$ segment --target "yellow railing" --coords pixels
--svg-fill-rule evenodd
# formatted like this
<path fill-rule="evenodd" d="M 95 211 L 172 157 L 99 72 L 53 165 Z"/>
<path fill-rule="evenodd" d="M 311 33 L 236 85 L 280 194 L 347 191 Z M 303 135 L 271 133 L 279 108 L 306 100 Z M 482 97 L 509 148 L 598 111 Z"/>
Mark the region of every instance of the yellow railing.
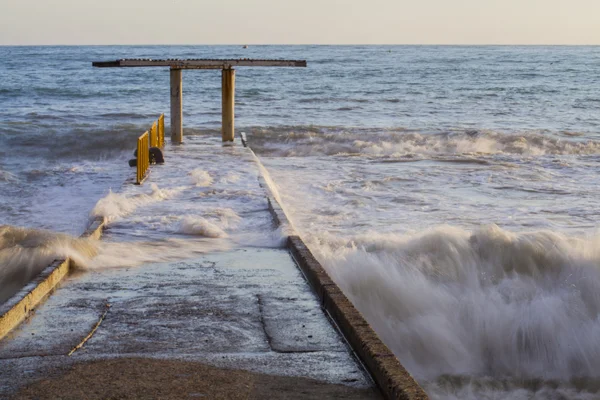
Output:
<path fill-rule="evenodd" d="M 146 176 L 147 171 L 149 167 L 149 135 L 147 131 L 139 137 L 137 143 L 137 167 L 136 184 L 141 184 Z"/>
<path fill-rule="evenodd" d="M 153 122 L 152 127 L 138 138 L 137 149 L 137 165 L 136 184 L 140 184 L 146 176 L 150 162 L 150 147 L 164 148 L 164 114 L 161 114 L 157 121 Z"/>
<path fill-rule="evenodd" d="M 149 131 L 150 135 L 150 147 L 159 147 L 158 144 L 159 143 L 158 136 L 157 122 L 153 122 L 153 123 Z"/>
<path fill-rule="evenodd" d="M 158 119 L 158 147 L 163 148 L 164 146 L 164 114 L 161 114 Z"/>
<path fill-rule="evenodd" d="M 150 146 L 153 147 L 164 148 L 164 114 L 161 114 L 156 122 L 153 123 L 150 129 Z"/>

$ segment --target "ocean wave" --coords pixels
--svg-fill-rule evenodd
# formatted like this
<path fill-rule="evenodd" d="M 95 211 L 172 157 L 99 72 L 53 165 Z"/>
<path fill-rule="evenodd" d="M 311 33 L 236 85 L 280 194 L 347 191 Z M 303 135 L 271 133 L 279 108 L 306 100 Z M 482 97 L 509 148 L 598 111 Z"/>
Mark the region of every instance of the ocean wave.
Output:
<path fill-rule="evenodd" d="M 80 126 L 63 132 L 56 131 L 50 127 L 44 127 L 43 132 L 39 132 L 39 127 L 33 127 L 28 130 L 20 129 L 5 135 L 4 146 L 14 154 L 52 160 L 94 160 L 116 158 L 122 158 L 124 150 L 133 152 L 137 143 L 137 139 L 149 126 L 144 126 L 132 124 L 123 124 L 111 128 L 93 129 L 89 127 Z"/>
<path fill-rule="evenodd" d="M 444 376 L 490 377 L 497 381 L 504 379 L 537 379 L 567 382 L 577 378 L 599 378 L 600 358 L 600 296 L 597 289 L 600 284 L 600 237 L 571 237 L 551 231 L 512 233 L 491 224 L 472 231 L 446 226 L 410 235 L 371 233 L 344 238 L 327 233 L 309 237 L 309 243 L 330 274 L 410 372 L 427 385 L 433 384 Z M 595 386 L 581 390 L 599 390 Z"/>
<path fill-rule="evenodd" d="M 32 229 L 6 225 L 1 225 L 0 230 L 0 304 L 4 302 L 14 294 L 55 260 L 69 258 L 73 261 L 76 267 L 85 267 L 97 253 L 97 244 L 90 239 L 80 239 L 64 234 L 44 230 Z"/>
<path fill-rule="evenodd" d="M 600 154 L 600 141 L 574 138 L 575 134 L 565 134 L 561 137 L 536 132 L 508 133 L 486 130 L 457 130 L 434 133 L 407 130 L 403 128 L 388 129 L 296 126 L 282 127 L 251 128 L 247 130 L 251 147 L 259 154 L 265 156 L 287 157 L 347 155 L 361 155 L 375 157 L 402 157 L 412 155 L 434 156 L 445 155 L 516 155 L 532 157 L 547 155 L 593 155 Z"/>

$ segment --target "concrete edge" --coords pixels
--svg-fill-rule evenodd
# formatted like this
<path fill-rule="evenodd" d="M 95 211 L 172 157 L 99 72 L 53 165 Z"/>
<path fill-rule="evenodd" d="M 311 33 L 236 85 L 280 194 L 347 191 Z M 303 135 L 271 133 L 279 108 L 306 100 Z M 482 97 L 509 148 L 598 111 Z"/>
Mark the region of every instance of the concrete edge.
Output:
<path fill-rule="evenodd" d="M 71 268 L 71 259 L 55 260 L 47 267 L 34 279 L 8 300 L 4 304 L 0 305 L 0 341 L 6 336 L 15 328 L 28 318 L 38 305 L 48 296 L 52 293 L 61 281 L 69 272 Z M 105 225 L 105 220 L 102 218 L 97 218 L 92 221 L 87 229 L 80 237 L 99 240 L 102 235 Z"/>
<path fill-rule="evenodd" d="M 428 399 L 428 396 L 391 351 L 381 340 L 359 311 L 353 305 L 316 259 L 299 236 L 290 236 L 287 243 L 292 256 L 321 301 L 322 306 L 336 324 L 342 334 L 368 371 L 386 399 L 403 400 L 421 400 Z"/>
<path fill-rule="evenodd" d="M 424 400 L 430 398 L 386 345 L 381 340 L 369 324 L 330 277 L 308 248 L 299 235 L 295 234 L 293 227 L 280 203 L 279 198 L 274 192 L 270 182 L 272 182 L 266 169 L 252 150 L 248 148 L 255 158 L 259 168 L 260 174 L 258 178 L 260 185 L 265 189 L 269 205 L 269 209 L 275 221 L 282 229 L 284 233 L 289 232 L 286 241 L 286 245 L 297 265 L 321 302 L 322 307 L 333 321 L 337 328 L 365 367 L 386 399 L 393 400 Z"/>
<path fill-rule="evenodd" d="M 264 166 L 258 157 L 254 153 L 251 148 L 247 147 L 248 150 L 252 155 L 259 168 L 259 173 L 258 178 L 259 184 L 265 191 L 267 195 L 268 205 L 269 210 L 274 219 L 276 224 L 281 229 L 286 241 L 290 234 L 295 234 L 295 230 L 292 224 L 289 220 L 280 202 L 279 196 L 274 187 L 273 182 L 268 171 Z"/>

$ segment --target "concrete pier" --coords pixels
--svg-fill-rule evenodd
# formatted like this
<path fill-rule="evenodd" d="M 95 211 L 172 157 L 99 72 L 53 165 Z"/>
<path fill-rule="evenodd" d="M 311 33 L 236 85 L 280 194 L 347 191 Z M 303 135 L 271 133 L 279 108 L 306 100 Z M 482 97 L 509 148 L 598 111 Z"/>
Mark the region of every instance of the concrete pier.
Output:
<path fill-rule="evenodd" d="M 332 328 L 287 252 L 279 249 L 240 248 L 229 252 L 217 253 L 173 263 L 158 263 L 137 268 L 94 271 L 69 278 L 63 285 L 14 336 L 0 345 L 0 367 L 3 377 L 0 387 L 0 397 L 17 390 L 25 383 L 29 384 L 37 378 L 51 379 L 55 369 L 67 373 L 74 368 L 92 369 L 99 373 L 96 379 L 108 374 L 101 363 L 111 360 L 128 360 L 131 368 L 144 360 L 158 368 L 153 379 L 161 380 L 169 364 L 179 368 L 181 361 L 200 366 L 249 371 L 259 374 L 305 378 L 309 384 L 338 395 L 344 394 L 359 399 L 378 398 L 365 374 L 352 358 L 342 340 Z M 93 336 L 69 357 L 69 353 L 88 335 L 106 310 L 106 316 Z M 26 392 L 39 399 L 42 385 L 39 392 Z M 174 392 L 182 398 L 189 396 L 184 392 Z"/>
<path fill-rule="evenodd" d="M 190 137 L 184 146 L 166 146 L 178 159 L 154 169 L 147 182 L 159 184 L 164 193 L 106 227 L 105 238 L 108 243 L 125 245 L 128 253 L 141 248 L 147 253 L 140 264 L 108 268 L 101 266 L 68 276 L 46 301 L 35 306 L 35 314 L 0 341 L 0 398 L 30 399 L 77 398 L 151 398 L 178 399 L 192 397 L 220 398 L 351 399 L 427 399 L 425 394 L 330 278 L 298 236 L 293 235 L 291 225 L 268 186 L 265 172 L 251 150 L 240 146 L 223 146 L 218 138 Z M 191 215 L 204 216 L 234 209 L 239 217 L 235 230 L 221 235 L 197 236 L 161 223 L 182 220 Z M 131 198 L 148 197 L 149 186 L 124 185 L 121 194 Z M 197 180 L 198 172 L 209 172 L 211 179 Z"/>
<path fill-rule="evenodd" d="M 182 69 L 170 68 L 170 97 L 171 131 L 171 139 L 172 143 L 179 144 L 183 142 L 183 117 L 182 113 L 183 108 L 182 101 Z"/>
<path fill-rule="evenodd" d="M 182 113 L 182 80 L 181 73 L 182 69 L 191 70 L 222 70 L 222 142 L 231 142 L 234 138 L 234 132 L 235 72 L 234 67 L 306 67 L 306 60 L 277 60 L 255 59 L 160 59 L 156 60 L 146 59 L 120 59 L 113 61 L 99 61 L 91 63 L 94 67 L 103 68 L 170 67 L 170 91 L 171 113 L 171 137 L 172 143 L 181 144 L 183 140 Z"/>
<path fill-rule="evenodd" d="M 68 276 L 52 296 L 36 308 L 35 315 L 0 342 L 0 398 L 56 398 L 58 393 L 71 393 L 71 398 L 103 398 L 129 393 L 134 398 L 185 398 L 199 395 L 208 398 L 314 398 L 377 399 L 381 396 L 366 372 L 322 311 L 321 306 L 283 243 L 278 247 L 249 246 L 234 238 L 209 238 L 175 235 L 172 239 L 194 244 L 193 252 L 173 261 L 146 263 L 134 267 L 93 269 Z M 262 223 L 239 227 L 241 238 L 269 234 L 273 226 L 266 193 L 257 180 L 258 168 L 250 152 L 241 146 L 222 147 L 218 138 L 206 139 L 190 137 L 184 147 L 172 147 L 180 159 L 155 168 L 144 186 L 125 185 L 124 194 L 134 196 L 148 191 L 150 183 L 181 190 L 172 199 L 148 204 L 121 220 L 114 229 L 109 225 L 105 235 L 108 242 L 139 241 L 136 231 L 131 238 L 120 233 L 128 223 L 177 212 L 203 214 L 201 207 L 235 207 L 241 195 L 248 198 L 246 209 L 238 210 L 240 215 Z M 185 170 L 199 165 L 212 174 L 215 180 L 210 187 L 197 187 Z M 153 247 L 164 245 L 164 237 L 153 238 L 149 229 L 147 242 Z M 219 176 L 222 164 L 228 167 L 222 177 L 238 176 L 238 183 L 230 183 Z M 237 381 L 260 383 L 259 387 L 239 385 Z M 84 384 L 94 388 L 95 392 L 84 392 Z M 204 371 L 200 377 L 195 371 Z"/>

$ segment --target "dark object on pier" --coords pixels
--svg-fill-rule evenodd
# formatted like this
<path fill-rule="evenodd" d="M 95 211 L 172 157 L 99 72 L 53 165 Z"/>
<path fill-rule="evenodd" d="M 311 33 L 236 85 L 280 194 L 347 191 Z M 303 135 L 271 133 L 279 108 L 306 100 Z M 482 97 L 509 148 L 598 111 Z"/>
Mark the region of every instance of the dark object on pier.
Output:
<path fill-rule="evenodd" d="M 150 147 L 149 150 L 149 158 L 150 164 L 164 164 L 164 157 L 163 153 L 161 149 L 157 147 Z M 129 160 L 129 166 L 132 167 L 136 167 L 137 165 L 137 158 L 136 158 Z M 133 154 L 136 157 L 137 157 L 137 149 L 136 149 Z"/>
<path fill-rule="evenodd" d="M 164 164 L 164 158 L 163 153 L 161 149 L 157 147 L 150 147 L 149 152 L 149 159 L 151 164 Z"/>

